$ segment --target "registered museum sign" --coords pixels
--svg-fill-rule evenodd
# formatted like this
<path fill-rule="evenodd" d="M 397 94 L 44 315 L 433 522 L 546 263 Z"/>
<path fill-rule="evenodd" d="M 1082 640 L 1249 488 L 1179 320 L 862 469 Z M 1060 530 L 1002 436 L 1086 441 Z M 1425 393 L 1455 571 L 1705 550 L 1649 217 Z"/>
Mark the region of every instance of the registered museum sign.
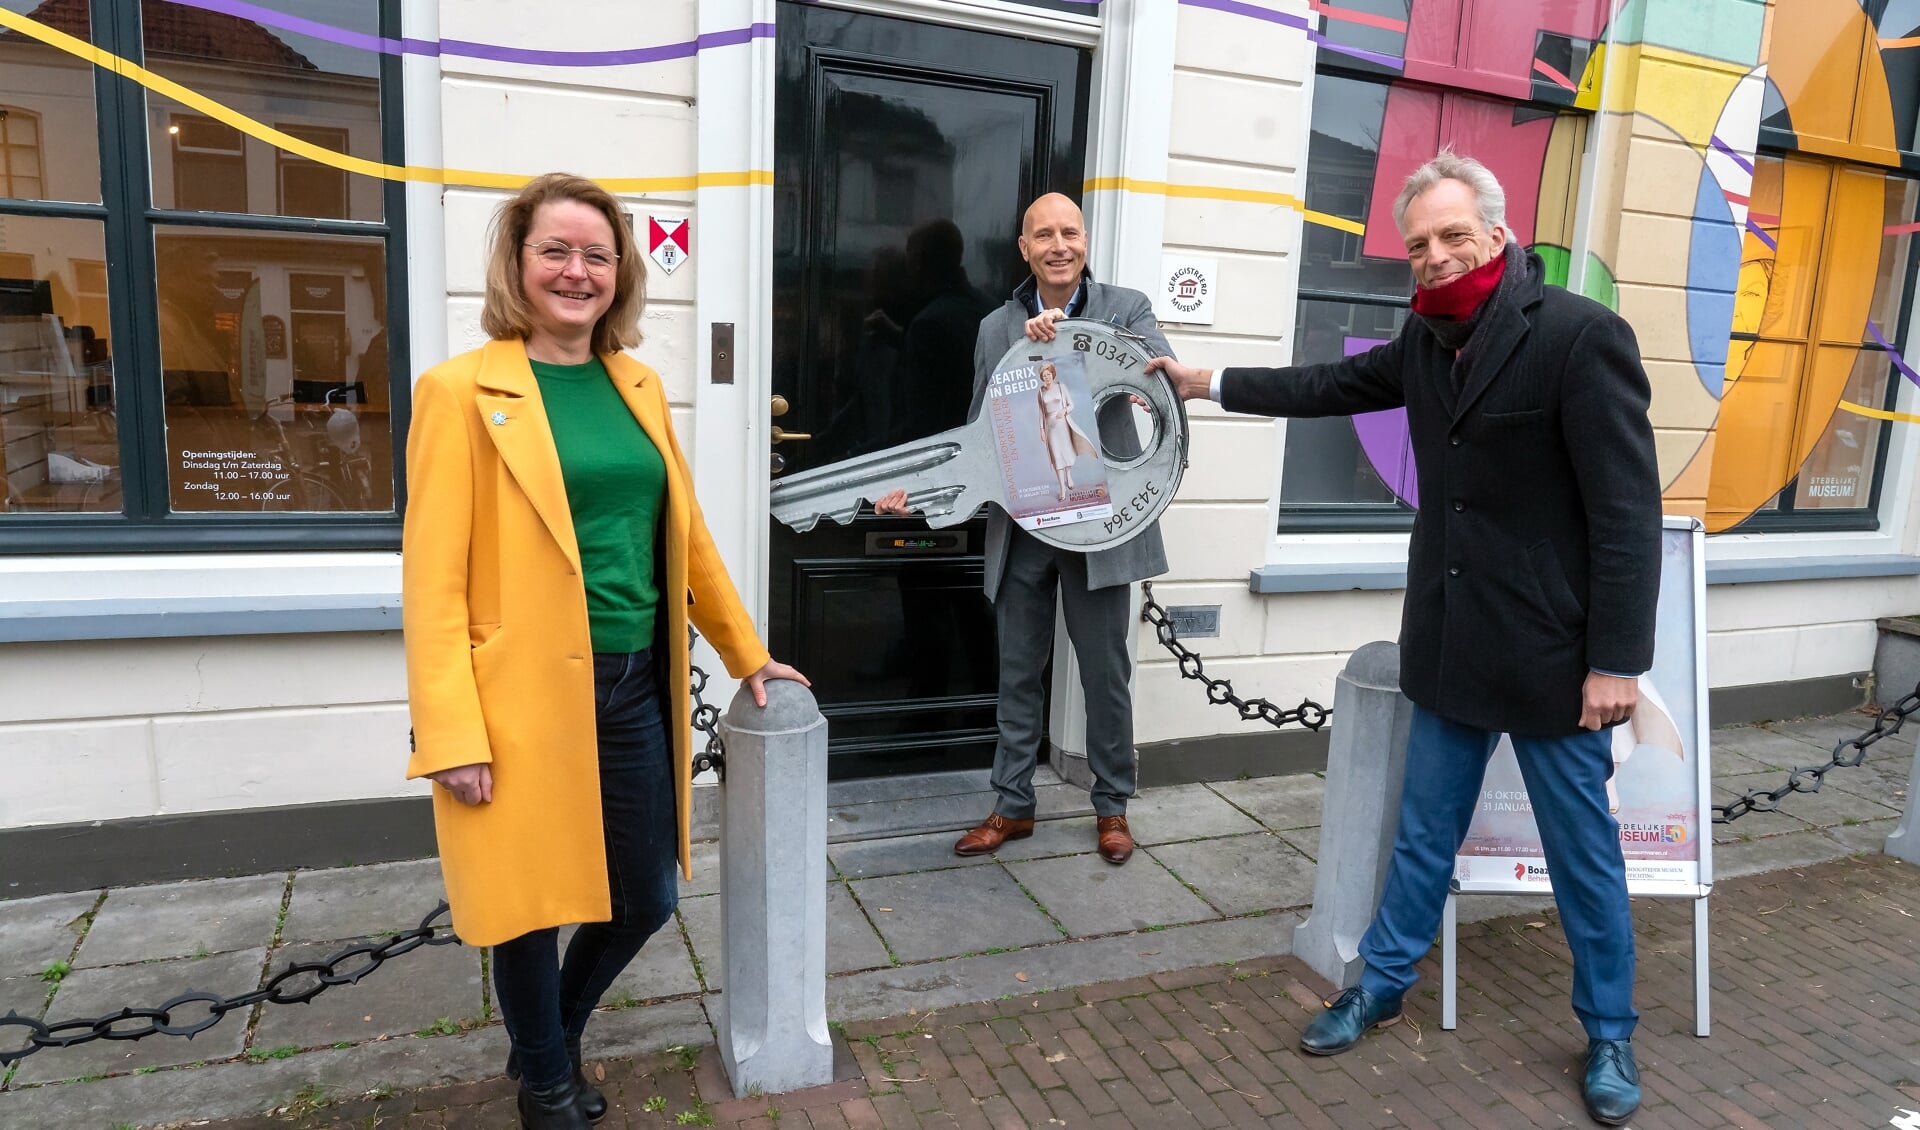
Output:
<path fill-rule="evenodd" d="M 1179 255 L 1165 255 L 1160 283 L 1154 294 L 1155 313 L 1159 321 L 1211 325 L 1214 320 L 1214 294 L 1217 284 L 1218 268 L 1216 259 Z"/>

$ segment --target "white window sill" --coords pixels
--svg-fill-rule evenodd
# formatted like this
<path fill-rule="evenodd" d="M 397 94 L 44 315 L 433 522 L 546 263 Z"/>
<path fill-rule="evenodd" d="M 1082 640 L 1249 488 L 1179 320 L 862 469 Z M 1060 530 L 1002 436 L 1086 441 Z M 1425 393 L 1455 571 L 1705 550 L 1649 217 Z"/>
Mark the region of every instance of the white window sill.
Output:
<path fill-rule="evenodd" d="M 400 630 L 400 557 L 391 551 L 313 554 L 233 554 L 0 558 L 0 643 L 79 640 Z"/>

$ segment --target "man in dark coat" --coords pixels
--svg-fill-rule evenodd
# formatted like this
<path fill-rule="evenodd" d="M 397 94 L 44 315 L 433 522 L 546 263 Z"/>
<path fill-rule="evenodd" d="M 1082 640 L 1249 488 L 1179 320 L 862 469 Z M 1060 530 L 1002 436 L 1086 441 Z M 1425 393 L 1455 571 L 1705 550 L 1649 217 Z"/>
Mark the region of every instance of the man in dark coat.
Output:
<path fill-rule="evenodd" d="M 1072 640 L 1086 698 L 1087 755 L 1098 852 L 1108 863 L 1123 865 L 1135 849 L 1125 812 L 1136 783 L 1128 629 L 1135 615 L 1130 584 L 1163 573 L 1168 565 L 1157 523 L 1121 546 L 1082 553 L 1049 546 L 1017 526 L 1002 509 L 991 509 L 983 561 L 985 592 L 994 605 L 1000 661 L 996 718 L 998 735 L 992 779 L 997 796 L 993 813 L 956 842 L 955 853 L 965 856 L 993 853 L 1007 841 L 1031 836 L 1037 804 L 1032 782 L 1044 734 L 1045 689 L 1042 676 L 1053 646 L 1056 599 Z M 1080 208 L 1067 196 L 1052 192 L 1037 199 L 1025 213 L 1019 246 L 1032 271 L 1005 303 L 982 319 L 973 353 L 973 412 L 979 411 L 996 363 L 1019 342 L 1055 340 L 1054 322 L 1069 316 L 1107 321 L 1144 338 L 1152 353 L 1170 352 L 1144 293 L 1095 282 L 1087 270 L 1087 236 Z M 1098 421 L 1103 445 L 1118 452 L 1139 442 L 1130 417 L 1104 414 Z M 898 489 L 875 501 L 876 513 L 907 514 L 907 495 Z"/>
<path fill-rule="evenodd" d="M 1638 1074 L 1632 1055 L 1634 950 L 1623 856 L 1604 787 L 1612 768 L 1608 728 L 1630 716 L 1638 699 L 1635 678 L 1652 665 L 1661 529 L 1660 489 L 1648 410 L 1650 390 L 1629 325 L 1601 305 L 1542 282 L 1542 261 L 1518 247 L 1504 227 L 1504 193 L 1480 163 L 1444 152 L 1410 176 L 1393 209 L 1417 280 L 1413 316 L 1395 340 L 1339 362 L 1291 368 L 1205 370 L 1156 359 L 1186 398 L 1212 397 L 1228 410 L 1294 418 L 1349 414 L 1406 406 L 1422 504 L 1411 537 L 1401 639 L 1401 685 L 1415 706 L 1396 842 L 1379 909 L 1360 947 L 1365 969 L 1303 1032 L 1302 1049 L 1327 1056 L 1348 1049 L 1370 1028 L 1393 1023 L 1439 923 L 1454 857 L 1471 824 L 1488 758 L 1501 732 L 1510 733 L 1529 793 L 1574 963 L 1573 1007 L 1590 1039 L 1582 1098 L 1596 1121 L 1622 1124 L 1639 1105 Z"/>

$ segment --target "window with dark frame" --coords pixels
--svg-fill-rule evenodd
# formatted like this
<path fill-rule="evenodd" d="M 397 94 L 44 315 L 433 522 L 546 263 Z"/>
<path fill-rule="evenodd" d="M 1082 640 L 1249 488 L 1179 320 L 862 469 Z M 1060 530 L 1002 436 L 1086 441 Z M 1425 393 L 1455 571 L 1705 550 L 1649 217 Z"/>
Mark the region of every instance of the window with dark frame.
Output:
<path fill-rule="evenodd" d="M 254 20 L 168 0 L 45 0 L 22 14 L 218 101 L 232 116 L 185 105 L 17 31 L 0 32 L 0 322 L 0 552 L 74 552 L 185 548 L 393 547 L 399 543 L 400 449 L 406 418 L 403 186 L 331 166 L 321 152 L 402 165 L 397 58 L 319 41 Z M 330 6 L 327 21 L 366 35 L 398 35 L 397 2 L 351 0 Z M 98 145 L 63 144 L 50 160 L 19 155 L 46 137 L 98 137 Z M 316 150 L 288 152 L 276 131 Z"/>
<path fill-rule="evenodd" d="M 1343 64 L 1316 74 L 1304 196 L 1309 218 L 1303 235 L 1292 365 L 1333 362 L 1393 339 L 1409 314 L 1413 278 L 1386 204 L 1399 180 L 1446 142 L 1487 161 L 1501 178 L 1526 188 L 1509 192 L 1509 224 L 1548 261 L 1550 281 L 1567 281 L 1570 207 L 1559 206 L 1576 192 L 1574 156 L 1584 147 L 1585 114 L 1454 89 L 1439 89 L 1351 70 Z M 1361 416 L 1288 420 L 1282 463 L 1278 530 L 1282 533 L 1409 530 L 1418 496 L 1403 410 Z"/>

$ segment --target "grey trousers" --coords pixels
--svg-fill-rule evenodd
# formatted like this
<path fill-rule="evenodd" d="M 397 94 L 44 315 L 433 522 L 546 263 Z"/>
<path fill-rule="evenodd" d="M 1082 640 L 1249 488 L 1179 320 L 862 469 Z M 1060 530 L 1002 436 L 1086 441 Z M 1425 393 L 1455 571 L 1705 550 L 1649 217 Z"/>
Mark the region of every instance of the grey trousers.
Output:
<path fill-rule="evenodd" d="M 1032 819 L 1037 804 L 1031 781 L 1039 760 L 1044 727 L 1043 671 L 1054 644 L 1056 593 L 1064 600 L 1064 619 L 1078 659 L 1086 701 L 1088 761 L 1094 782 L 1090 797 L 1097 816 L 1122 816 L 1137 784 L 1127 634 L 1132 611 L 1129 585 L 1088 590 L 1085 554 L 1053 548 L 1017 528 L 1011 531 L 1005 568 L 994 601 L 1000 662 L 997 711 L 998 741 L 991 780 L 997 795 L 995 811 L 1007 818 Z"/>

